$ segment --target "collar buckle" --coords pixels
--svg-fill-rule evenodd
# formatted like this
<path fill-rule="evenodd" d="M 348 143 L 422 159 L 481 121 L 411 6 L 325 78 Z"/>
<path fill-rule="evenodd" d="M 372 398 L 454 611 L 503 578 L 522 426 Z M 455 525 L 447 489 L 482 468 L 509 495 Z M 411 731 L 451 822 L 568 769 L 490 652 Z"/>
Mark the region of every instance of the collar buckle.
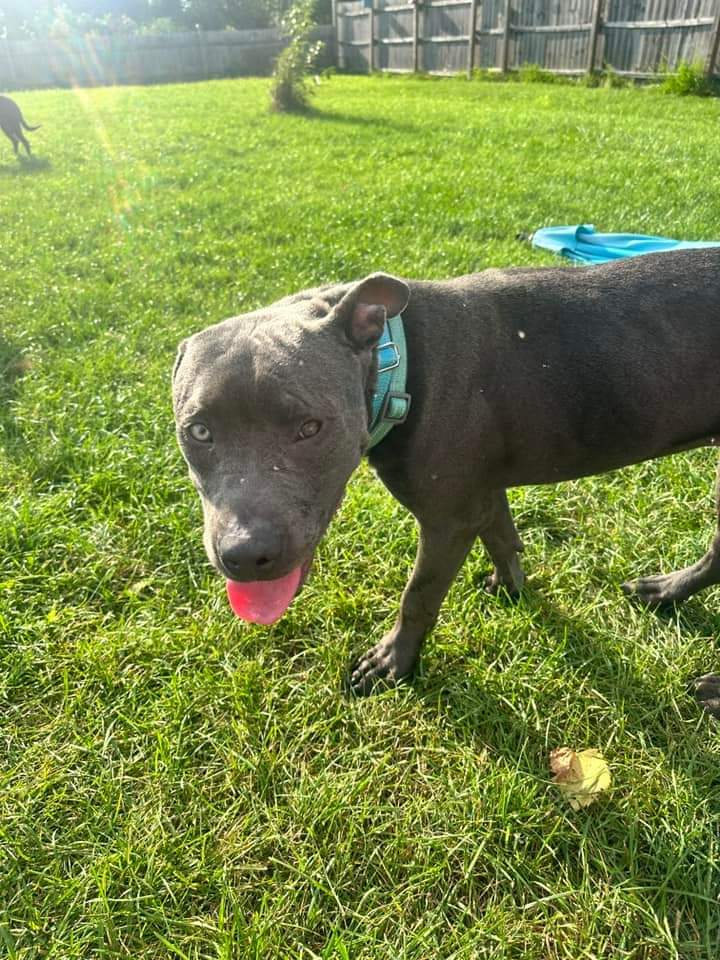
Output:
<path fill-rule="evenodd" d="M 400 352 L 396 342 L 389 340 L 378 346 L 378 365 L 377 376 L 395 369 L 400 366 Z M 392 350 L 392 358 L 383 363 L 381 359 L 381 354 L 388 349 Z"/>
<path fill-rule="evenodd" d="M 404 423 L 408 416 L 412 399 L 410 394 L 406 392 L 393 391 L 389 391 L 384 398 L 378 419 L 378 423 L 385 422 L 394 426 Z"/>

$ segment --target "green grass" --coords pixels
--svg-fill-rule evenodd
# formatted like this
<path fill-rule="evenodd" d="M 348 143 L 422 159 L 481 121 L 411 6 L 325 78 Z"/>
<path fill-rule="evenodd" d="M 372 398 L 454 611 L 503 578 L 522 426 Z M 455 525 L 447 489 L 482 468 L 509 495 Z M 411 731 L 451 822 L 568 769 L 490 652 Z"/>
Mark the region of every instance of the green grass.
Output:
<path fill-rule="evenodd" d="M 301 287 L 381 270 L 417 277 L 441 277 L 498 265 L 550 263 L 514 236 L 553 223 L 594 222 L 599 228 L 717 239 L 717 101 L 667 98 L 652 90 L 335 77 L 319 91 L 314 116 L 271 116 L 266 82 L 247 80 L 161 88 L 18 94 L 27 121 L 44 125 L 32 138 L 39 161 L 20 165 L 3 139 L 0 157 L 0 497 L 0 956 L 11 958 L 263 958 L 342 960 L 716 958 L 720 949 L 719 732 L 685 694 L 687 679 L 718 666 L 719 590 L 713 589 L 666 618 L 630 605 L 619 592 L 621 579 L 690 562 L 703 552 L 713 529 L 713 453 L 700 451 L 573 484 L 513 491 L 511 502 L 526 545 L 527 590 L 516 605 L 484 597 L 479 588 L 488 563 L 478 547 L 451 590 L 416 685 L 354 703 L 340 693 L 345 664 L 390 624 L 413 556 L 414 523 L 363 468 L 321 548 L 313 579 L 285 618 L 269 631 L 235 622 L 202 551 L 200 507 L 175 446 L 168 378 L 177 341 L 193 330 Z M 597 805 L 575 815 L 549 784 L 548 752 L 561 744 L 601 747 L 612 767 L 614 787 Z"/>

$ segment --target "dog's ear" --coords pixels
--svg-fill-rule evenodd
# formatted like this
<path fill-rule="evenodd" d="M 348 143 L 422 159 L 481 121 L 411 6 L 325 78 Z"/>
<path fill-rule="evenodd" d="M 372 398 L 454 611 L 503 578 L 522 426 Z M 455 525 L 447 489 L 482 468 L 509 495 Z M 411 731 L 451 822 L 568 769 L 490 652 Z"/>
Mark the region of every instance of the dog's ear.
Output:
<path fill-rule="evenodd" d="M 179 368 L 187 347 L 187 340 L 183 340 L 179 345 L 172 373 L 172 381 L 174 385 Z"/>
<path fill-rule="evenodd" d="M 394 317 L 404 310 L 409 300 L 410 292 L 406 283 L 395 277 L 381 273 L 375 273 L 356 284 L 345 294 L 332 311 L 333 323 L 342 330 L 347 339 L 356 350 L 364 350 L 373 347 L 381 337 L 387 317 Z"/>

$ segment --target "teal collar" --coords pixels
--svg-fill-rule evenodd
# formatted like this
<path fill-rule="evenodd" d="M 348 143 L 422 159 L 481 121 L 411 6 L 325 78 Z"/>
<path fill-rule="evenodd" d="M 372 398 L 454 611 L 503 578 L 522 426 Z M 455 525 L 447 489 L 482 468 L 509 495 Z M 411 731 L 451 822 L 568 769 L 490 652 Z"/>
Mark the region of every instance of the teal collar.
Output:
<path fill-rule="evenodd" d="M 382 336 L 376 347 L 378 367 L 376 388 L 373 394 L 369 449 L 376 446 L 395 425 L 403 423 L 406 419 L 410 408 L 411 396 L 405 391 L 407 368 L 407 352 L 402 319 L 399 315 L 387 320 Z"/>

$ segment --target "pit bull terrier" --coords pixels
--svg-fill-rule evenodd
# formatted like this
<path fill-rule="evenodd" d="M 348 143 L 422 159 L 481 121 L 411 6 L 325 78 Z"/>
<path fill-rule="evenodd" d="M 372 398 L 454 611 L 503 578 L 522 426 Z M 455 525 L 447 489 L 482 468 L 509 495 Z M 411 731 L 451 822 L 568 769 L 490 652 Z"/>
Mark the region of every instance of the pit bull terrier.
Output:
<path fill-rule="evenodd" d="M 204 510 L 204 544 L 210 561 L 229 581 L 229 592 L 256 612 L 249 618 L 269 623 L 282 613 L 305 580 L 314 552 L 341 500 L 348 479 L 364 454 L 392 493 L 420 523 L 417 558 L 392 629 L 350 667 L 349 690 L 361 696 L 410 676 L 448 589 L 478 536 L 495 566 L 484 588 L 516 594 L 523 587 L 522 545 L 508 507 L 505 489 L 519 485 L 557 483 L 720 441 L 720 248 L 653 254 L 590 268 L 494 269 L 441 282 L 404 280 L 378 272 L 357 282 L 307 290 L 197 332 L 180 345 L 172 381 L 178 439 Z M 377 377 L 378 345 L 388 319 L 401 314 L 405 334 L 410 402 L 406 417 L 369 451 L 369 424 Z M 706 555 L 684 570 L 636 579 L 623 585 L 626 592 L 649 604 L 675 603 L 720 580 L 720 532 L 716 532 Z M 720 702 L 720 679 L 709 675 L 698 682 L 698 697 L 709 709 Z"/>

